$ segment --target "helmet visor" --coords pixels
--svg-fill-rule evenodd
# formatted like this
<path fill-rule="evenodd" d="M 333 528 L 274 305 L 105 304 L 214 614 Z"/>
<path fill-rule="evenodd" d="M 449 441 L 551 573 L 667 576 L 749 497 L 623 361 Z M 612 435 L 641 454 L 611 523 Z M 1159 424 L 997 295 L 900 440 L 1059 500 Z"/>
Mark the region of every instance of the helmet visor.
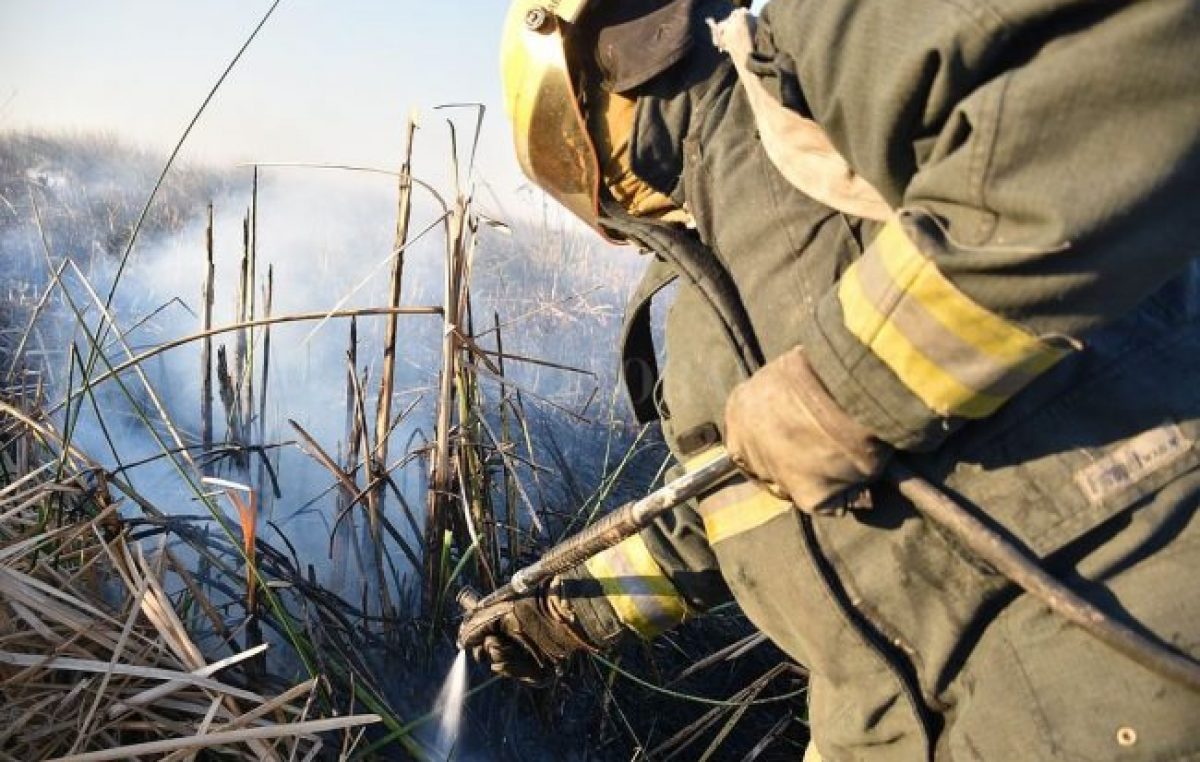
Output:
<path fill-rule="evenodd" d="M 597 200 L 599 172 L 595 151 L 579 106 L 567 62 L 560 20 L 549 14 L 539 28 L 531 28 L 524 4 L 514 3 L 507 18 L 502 49 L 502 65 L 506 106 L 513 129 L 517 157 L 523 171 L 531 180 L 592 227 L 598 228 Z"/>

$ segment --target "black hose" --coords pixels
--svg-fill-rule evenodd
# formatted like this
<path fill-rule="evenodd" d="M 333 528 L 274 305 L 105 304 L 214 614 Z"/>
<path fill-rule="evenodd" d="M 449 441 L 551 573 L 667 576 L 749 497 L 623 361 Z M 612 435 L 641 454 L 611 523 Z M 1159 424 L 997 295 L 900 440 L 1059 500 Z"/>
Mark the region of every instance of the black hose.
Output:
<path fill-rule="evenodd" d="M 1200 663 L 1185 655 L 1171 650 L 1101 611 L 1051 575 L 1034 559 L 1019 549 L 1015 544 L 986 525 L 929 482 L 918 476 L 899 461 L 892 461 L 886 475 L 923 515 L 946 529 L 981 559 L 993 567 L 1010 581 L 1043 603 L 1056 614 L 1082 628 L 1091 636 L 1125 655 L 1140 665 L 1193 691 L 1200 692 Z"/>
<path fill-rule="evenodd" d="M 632 217 L 611 199 L 602 198 L 600 202 L 605 214 L 602 224 L 634 243 L 654 252 L 670 262 L 703 299 L 716 316 L 736 354 L 743 376 L 748 378 L 764 363 L 765 359 L 749 316 L 732 277 L 712 251 L 696 238 L 695 234 L 675 226 Z"/>

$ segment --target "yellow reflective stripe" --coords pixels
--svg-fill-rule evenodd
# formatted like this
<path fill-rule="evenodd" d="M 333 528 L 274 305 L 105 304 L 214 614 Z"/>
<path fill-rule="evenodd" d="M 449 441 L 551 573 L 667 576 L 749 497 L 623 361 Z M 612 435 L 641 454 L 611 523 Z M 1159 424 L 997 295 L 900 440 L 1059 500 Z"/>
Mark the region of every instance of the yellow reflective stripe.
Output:
<path fill-rule="evenodd" d="M 699 510 L 710 544 L 715 544 L 761 526 L 775 517 L 796 509 L 791 502 L 779 499 L 752 482 L 744 481 L 724 488 L 699 503 Z"/>
<path fill-rule="evenodd" d="M 726 450 L 724 446 L 720 445 L 715 445 L 691 457 L 684 462 L 684 469 L 690 473 L 704 467 L 720 457 L 726 454 Z"/>
<path fill-rule="evenodd" d="M 929 360 L 901 333 L 865 299 L 851 268 L 842 278 L 839 293 L 846 327 L 892 370 L 909 389 L 935 413 L 946 415 L 954 414 L 972 418 L 985 417 L 1000 406 L 1004 400 L 975 392 L 962 384 Z"/>
<path fill-rule="evenodd" d="M 607 599 L 622 623 L 643 637 L 652 637 L 680 623 L 687 615 L 686 603 L 663 573 L 640 535 L 634 535 L 615 546 L 600 553 L 585 561 L 585 567 L 591 576 L 599 582 Z"/>
<path fill-rule="evenodd" d="M 840 281 L 838 293 L 846 328 L 887 365 L 912 392 L 937 414 L 980 418 L 991 414 L 1005 401 L 1061 358 L 1065 353 L 972 301 L 939 271 L 933 262 L 922 254 L 904 232 L 897 218 L 891 219 L 862 258 L 849 268 Z"/>
<path fill-rule="evenodd" d="M 703 521 L 707 538 L 710 544 L 714 544 L 762 525 L 779 515 L 795 509 L 791 502 L 778 499 L 753 482 L 741 477 L 734 481 L 728 482 L 709 495 L 702 497 L 698 503 L 698 511 Z M 687 460 L 684 464 L 686 471 L 696 471 L 726 453 L 726 449 L 719 445 L 702 452 Z"/>
<path fill-rule="evenodd" d="M 922 254 L 894 219 L 881 232 L 879 242 L 879 258 L 894 282 L 934 317 L 968 344 L 1010 365 L 1022 365 L 1037 351 L 1041 343 L 1033 336 L 985 309 L 967 297 L 939 272 L 933 262 Z"/>

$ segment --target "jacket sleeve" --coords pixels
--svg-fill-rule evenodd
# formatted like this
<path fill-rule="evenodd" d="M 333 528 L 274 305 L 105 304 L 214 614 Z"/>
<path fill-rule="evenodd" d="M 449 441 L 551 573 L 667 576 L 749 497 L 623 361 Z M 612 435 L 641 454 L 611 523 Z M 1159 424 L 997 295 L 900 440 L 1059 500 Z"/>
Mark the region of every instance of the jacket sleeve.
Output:
<path fill-rule="evenodd" d="M 796 85 L 773 89 L 822 126 L 840 152 L 897 210 L 862 256 L 822 299 L 802 335 L 811 363 L 847 411 L 896 447 L 929 450 L 964 421 L 985 417 L 1074 348 L 1086 344 L 1088 331 L 1128 312 L 1186 266 L 1199 250 L 1194 239 L 1195 193 L 1200 181 L 1200 69 L 1194 55 L 1200 36 L 1200 4 L 1195 0 L 1158 0 L 1152 3 L 1095 3 L 1088 0 L 915 0 L 771 0 L 756 35 L 758 67 Z"/>
<path fill-rule="evenodd" d="M 706 537 L 703 524 L 692 503 L 687 503 L 666 514 L 644 531 L 593 557 L 583 565 L 563 576 L 564 594 L 570 599 L 583 627 L 597 643 L 611 643 L 627 632 L 649 639 L 714 606 L 732 598 L 721 576 L 716 559 Z"/>

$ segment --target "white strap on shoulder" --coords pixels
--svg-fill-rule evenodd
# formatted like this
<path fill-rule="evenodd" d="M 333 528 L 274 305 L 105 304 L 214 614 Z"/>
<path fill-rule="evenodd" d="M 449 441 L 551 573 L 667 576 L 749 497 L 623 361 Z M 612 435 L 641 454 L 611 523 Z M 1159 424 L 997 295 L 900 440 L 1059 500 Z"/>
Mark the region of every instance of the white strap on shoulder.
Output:
<path fill-rule="evenodd" d="M 754 17 L 746 9 L 736 9 L 722 22 L 708 21 L 716 47 L 730 56 L 753 111 L 762 143 L 769 158 L 789 182 L 802 192 L 819 202 L 844 213 L 873 220 L 885 220 L 892 216 L 892 210 L 874 187 L 851 169 L 818 124 L 784 105 L 768 92 L 757 75 L 747 69 L 747 61 L 753 50 Z"/>

